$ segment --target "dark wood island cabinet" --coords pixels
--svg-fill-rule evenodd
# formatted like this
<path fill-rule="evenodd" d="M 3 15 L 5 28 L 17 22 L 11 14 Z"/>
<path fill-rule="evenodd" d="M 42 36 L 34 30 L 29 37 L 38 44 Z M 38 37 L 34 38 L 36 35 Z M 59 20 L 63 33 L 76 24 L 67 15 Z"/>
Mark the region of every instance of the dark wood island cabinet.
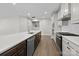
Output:
<path fill-rule="evenodd" d="M 27 56 L 27 39 L 29 38 L 25 39 L 25 41 L 23 41 L 14 46 L 6 51 L 0 54 L 0 56 Z M 34 35 L 35 36 L 34 43 L 34 51 L 35 51 L 41 39 L 41 32 L 39 32 Z"/>
<path fill-rule="evenodd" d="M 6 51 L 1 54 L 0 55 L 3 56 L 26 56 L 26 52 L 27 54 L 26 49 L 26 41 L 24 41 L 20 43 L 10 49 Z"/>
<path fill-rule="evenodd" d="M 35 51 L 41 39 L 41 32 L 37 33 L 35 36 L 34 45 L 34 49 Z"/>

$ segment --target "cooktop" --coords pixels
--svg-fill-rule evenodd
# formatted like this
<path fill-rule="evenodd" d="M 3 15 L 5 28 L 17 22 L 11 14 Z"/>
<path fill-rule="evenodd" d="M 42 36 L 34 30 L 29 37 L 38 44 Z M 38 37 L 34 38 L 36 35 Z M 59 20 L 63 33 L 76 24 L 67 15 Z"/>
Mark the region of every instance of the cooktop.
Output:
<path fill-rule="evenodd" d="M 79 36 L 78 34 L 71 33 L 67 32 L 58 32 L 56 33 L 61 35 L 68 36 Z"/>

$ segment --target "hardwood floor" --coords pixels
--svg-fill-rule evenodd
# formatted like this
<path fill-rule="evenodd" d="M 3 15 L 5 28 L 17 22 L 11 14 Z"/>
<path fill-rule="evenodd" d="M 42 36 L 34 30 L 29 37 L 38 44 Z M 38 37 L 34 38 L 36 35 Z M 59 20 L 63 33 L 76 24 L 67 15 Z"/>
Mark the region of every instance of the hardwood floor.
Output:
<path fill-rule="evenodd" d="M 51 39 L 50 36 L 42 36 L 41 41 L 38 46 L 34 53 L 34 56 L 59 56 L 61 54 L 59 50 L 58 52 L 58 48 L 57 50 L 54 40 Z"/>

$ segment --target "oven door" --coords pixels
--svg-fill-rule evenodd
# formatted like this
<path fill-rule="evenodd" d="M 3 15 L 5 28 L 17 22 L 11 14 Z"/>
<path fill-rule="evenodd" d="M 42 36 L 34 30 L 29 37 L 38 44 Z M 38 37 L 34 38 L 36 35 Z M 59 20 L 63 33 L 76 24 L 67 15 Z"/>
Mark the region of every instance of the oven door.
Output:
<path fill-rule="evenodd" d="M 56 36 L 56 40 L 57 46 L 60 51 L 62 51 L 62 36 Z"/>

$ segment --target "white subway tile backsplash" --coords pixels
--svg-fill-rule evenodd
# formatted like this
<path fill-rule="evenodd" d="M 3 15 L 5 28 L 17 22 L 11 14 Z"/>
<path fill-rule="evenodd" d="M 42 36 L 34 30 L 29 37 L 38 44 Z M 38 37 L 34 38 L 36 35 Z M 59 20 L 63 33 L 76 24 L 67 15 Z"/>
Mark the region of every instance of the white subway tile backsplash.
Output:
<path fill-rule="evenodd" d="M 68 26 L 63 26 L 62 29 L 62 31 L 66 31 L 71 32 L 77 34 L 79 34 L 79 24 L 72 24 Z"/>

